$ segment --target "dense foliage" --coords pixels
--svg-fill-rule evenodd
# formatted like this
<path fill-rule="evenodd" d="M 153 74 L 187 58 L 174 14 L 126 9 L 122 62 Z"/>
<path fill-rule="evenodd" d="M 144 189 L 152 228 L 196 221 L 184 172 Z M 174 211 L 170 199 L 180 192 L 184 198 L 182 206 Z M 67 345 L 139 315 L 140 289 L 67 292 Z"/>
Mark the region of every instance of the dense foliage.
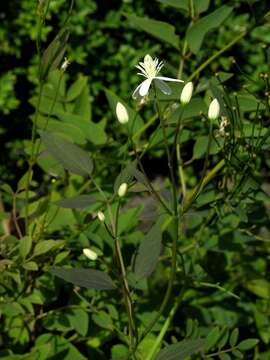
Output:
<path fill-rule="evenodd" d="M 270 70 L 269 3 L 265 0 L 237 0 L 233 1 L 209 0 L 130 0 L 114 1 L 14 0 L 1 5 L 0 41 L 1 45 L 0 96 L 1 175 L 0 302 L 0 359 L 113 359 L 172 359 L 269 359 L 270 327 L 269 229 L 270 205 L 269 169 L 270 130 Z M 135 67 L 147 54 L 164 60 L 161 75 L 193 82 L 194 88 L 191 100 L 184 104 L 179 101 L 184 84 L 170 81 L 171 94 L 164 84 L 157 90 L 153 81 L 148 96 L 132 99 L 132 93 L 141 80 Z M 218 99 L 220 116 L 209 117 L 208 110 L 212 98 Z"/>

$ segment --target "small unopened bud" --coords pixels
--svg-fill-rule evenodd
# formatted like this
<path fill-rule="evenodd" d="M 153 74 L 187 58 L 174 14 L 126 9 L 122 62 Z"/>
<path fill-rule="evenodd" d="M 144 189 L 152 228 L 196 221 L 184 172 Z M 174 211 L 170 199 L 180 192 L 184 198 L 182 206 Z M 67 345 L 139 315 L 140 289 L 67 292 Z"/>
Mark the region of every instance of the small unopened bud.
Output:
<path fill-rule="evenodd" d="M 193 92 L 193 84 L 192 82 L 188 82 L 184 87 L 182 90 L 180 97 L 180 100 L 183 105 L 185 105 L 189 103 L 191 99 Z"/>
<path fill-rule="evenodd" d="M 118 196 L 120 197 L 124 197 L 127 191 L 128 186 L 127 183 L 122 183 L 119 187 L 118 192 Z"/>
<path fill-rule="evenodd" d="M 220 107 L 219 103 L 217 99 L 216 99 L 212 100 L 212 101 L 209 106 L 208 113 L 208 117 L 210 120 L 214 120 L 218 118 L 219 116 L 220 111 Z"/>
<path fill-rule="evenodd" d="M 122 124 L 124 124 L 128 122 L 129 121 L 129 117 L 128 112 L 126 108 L 121 102 L 117 102 L 116 109 L 116 114 L 118 121 Z"/>
<path fill-rule="evenodd" d="M 103 212 L 102 211 L 98 211 L 97 216 L 100 221 L 100 222 L 104 222 L 105 220 L 105 216 Z"/>
<path fill-rule="evenodd" d="M 98 257 L 97 253 L 92 250 L 88 248 L 84 248 L 83 250 L 83 254 L 89 259 L 95 261 Z"/>

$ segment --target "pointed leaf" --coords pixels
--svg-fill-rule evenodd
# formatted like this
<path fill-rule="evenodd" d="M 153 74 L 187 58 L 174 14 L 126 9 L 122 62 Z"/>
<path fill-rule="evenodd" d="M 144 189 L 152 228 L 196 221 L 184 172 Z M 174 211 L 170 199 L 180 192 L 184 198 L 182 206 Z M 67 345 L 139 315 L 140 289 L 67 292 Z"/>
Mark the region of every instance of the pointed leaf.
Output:
<path fill-rule="evenodd" d="M 78 286 L 100 290 L 110 290 L 115 288 L 111 278 L 105 273 L 98 270 L 92 269 L 75 269 L 57 268 L 53 268 L 50 272 L 55 275 L 73 284 Z"/>
<path fill-rule="evenodd" d="M 205 37 L 207 33 L 219 27 L 222 23 L 229 15 L 232 12 L 233 8 L 226 5 L 224 5 L 219 8 L 210 14 L 200 19 L 196 22 L 188 29 L 187 34 L 187 41 L 189 45 L 190 50 L 195 54 L 200 50 L 202 44 Z"/>
<path fill-rule="evenodd" d="M 193 339 L 187 339 L 189 340 L 184 340 L 178 343 L 173 344 L 166 347 L 159 352 L 155 360 L 186 360 L 187 357 L 190 356 L 203 349 L 205 344 L 205 340 L 203 339 L 191 340 Z"/>
<path fill-rule="evenodd" d="M 158 262 L 159 256 L 161 251 L 162 233 L 160 226 L 156 224 L 151 229 L 147 235 L 144 238 L 142 242 L 139 247 L 138 254 L 135 260 L 135 275 L 137 279 L 141 279 L 150 275 L 154 270 Z"/>
<path fill-rule="evenodd" d="M 158 39 L 163 41 L 173 46 L 174 48 L 179 49 L 179 38 L 175 33 L 175 27 L 165 22 L 163 22 L 143 17 L 139 17 L 134 15 L 126 15 L 127 19 L 137 27 Z"/>
<path fill-rule="evenodd" d="M 247 339 L 241 342 L 237 345 L 237 348 L 242 351 L 245 351 L 250 349 L 254 347 L 258 344 L 259 340 L 258 339 L 250 338 L 251 339 Z"/>
<path fill-rule="evenodd" d="M 40 131 L 41 137 L 47 149 L 54 158 L 60 163 L 68 170 L 73 173 L 83 176 L 91 175 L 93 169 L 93 165 L 92 161 L 87 152 L 86 152 L 74 144 L 64 139 L 43 131 Z"/>
<path fill-rule="evenodd" d="M 24 236 L 24 237 L 20 239 L 19 249 L 21 257 L 25 258 L 29 253 L 31 249 L 32 245 L 32 237 L 30 236 Z"/>
<path fill-rule="evenodd" d="M 67 30 L 61 30 L 56 36 L 53 41 L 52 41 L 44 52 L 42 57 L 41 66 L 41 76 L 43 79 L 48 75 L 49 71 L 56 69 L 57 67 L 60 63 L 63 57 L 65 52 L 66 46 L 69 36 L 69 31 Z"/>

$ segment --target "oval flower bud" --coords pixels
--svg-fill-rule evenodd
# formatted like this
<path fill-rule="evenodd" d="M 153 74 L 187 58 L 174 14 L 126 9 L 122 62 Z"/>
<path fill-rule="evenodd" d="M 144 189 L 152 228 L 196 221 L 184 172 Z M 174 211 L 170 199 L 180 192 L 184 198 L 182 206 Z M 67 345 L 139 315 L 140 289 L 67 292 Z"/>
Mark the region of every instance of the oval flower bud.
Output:
<path fill-rule="evenodd" d="M 208 113 L 208 117 L 210 120 L 214 120 L 218 118 L 220 113 L 220 107 L 219 103 L 217 99 L 213 99 L 209 106 Z"/>
<path fill-rule="evenodd" d="M 120 197 L 124 197 L 127 191 L 128 186 L 127 183 L 122 183 L 119 187 L 118 192 L 118 196 Z"/>
<path fill-rule="evenodd" d="M 105 216 L 103 212 L 102 211 L 98 211 L 97 216 L 100 221 L 103 222 L 105 221 Z"/>
<path fill-rule="evenodd" d="M 126 108 L 121 102 L 117 102 L 116 109 L 116 114 L 118 121 L 122 124 L 124 124 L 128 122 L 129 120 L 129 116 Z"/>
<path fill-rule="evenodd" d="M 83 250 L 83 254 L 89 259 L 95 261 L 97 258 L 98 257 L 97 253 L 92 250 L 88 248 L 84 248 Z"/>
<path fill-rule="evenodd" d="M 180 97 L 180 102 L 184 105 L 188 104 L 190 102 L 193 92 L 193 84 L 192 82 L 188 82 L 184 87 L 182 90 Z"/>

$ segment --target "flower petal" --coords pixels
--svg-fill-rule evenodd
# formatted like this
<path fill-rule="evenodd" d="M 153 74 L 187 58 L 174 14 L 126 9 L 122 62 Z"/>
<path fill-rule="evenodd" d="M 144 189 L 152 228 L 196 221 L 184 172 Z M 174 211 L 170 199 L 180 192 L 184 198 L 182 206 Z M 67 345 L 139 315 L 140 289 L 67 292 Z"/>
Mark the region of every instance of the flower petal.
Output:
<path fill-rule="evenodd" d="M 154 79 L 156 85 L 160 90 L 160 91 L 166 95 L 170 95 L 172 91 L 171 90 L 169 86 L 163 81 L 156 78 L 155 77 L 155 81 Z"/>
<path fill-rule="evenodd" d="M 149 78 L 145 80 L 141 83 L 139 91 L 139 95 L 141 96 L 143 96 L 147 95 L 148 92 L 151 84 L 152 80 L 153 79 Z"/>
<path fill-rule="evenodd" d="M 180 82 L 185 82 L 182 80 L 171 78 L 159 76 L 158 76 L 154 78 L 156 79 L 165 81 Z"/>
<path fill-rule="evenodd" d="M 141 84 L 139 84 L 134 91 L 132 95 L 132 98 L 135 99 L 137 98 L 139 94 L 139 90 L 141 86 Z"/>

